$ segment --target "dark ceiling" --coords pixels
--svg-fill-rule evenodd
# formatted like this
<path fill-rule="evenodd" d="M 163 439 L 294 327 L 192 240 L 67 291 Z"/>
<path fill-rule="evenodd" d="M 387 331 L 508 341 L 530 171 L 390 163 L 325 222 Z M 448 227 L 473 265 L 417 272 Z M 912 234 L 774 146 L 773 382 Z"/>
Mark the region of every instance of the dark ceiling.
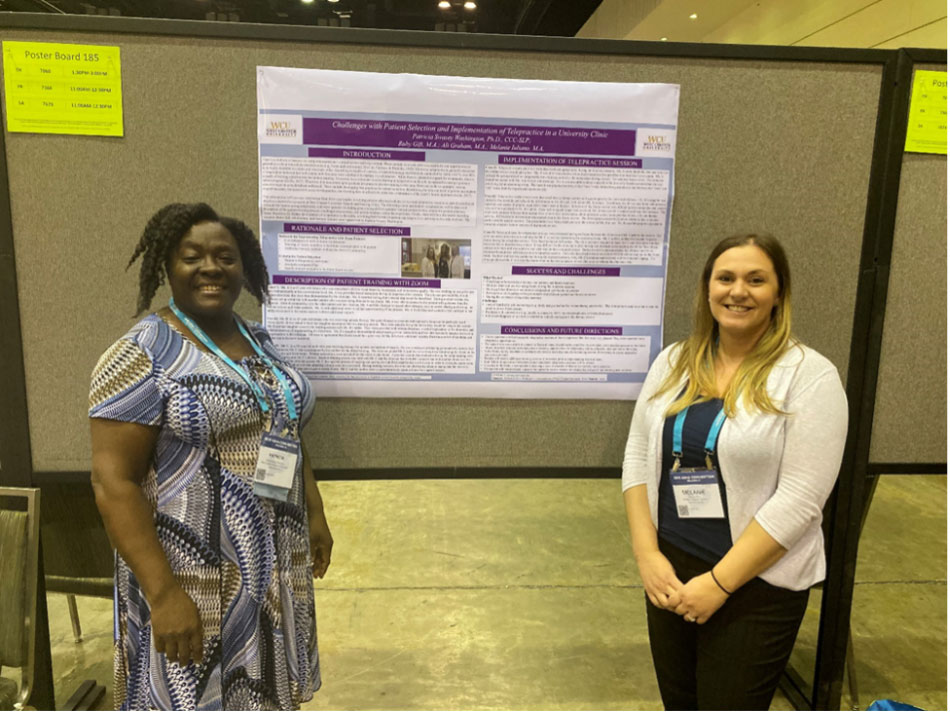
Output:
<path fill-rule="evenodd" d="M 466 10 L 462 0 L 449 0 L 451 8 L 439 9 L 437 0 L 309 0 L 115 0 L 0 0 L 0 11 L 112 15 L 126 17 L 166 18 L 303 25 L 326 25 L 347 27 L 533 35 L 573 36 L 599 5 L 602 0 L 474 0 L 477 7 Z"/>

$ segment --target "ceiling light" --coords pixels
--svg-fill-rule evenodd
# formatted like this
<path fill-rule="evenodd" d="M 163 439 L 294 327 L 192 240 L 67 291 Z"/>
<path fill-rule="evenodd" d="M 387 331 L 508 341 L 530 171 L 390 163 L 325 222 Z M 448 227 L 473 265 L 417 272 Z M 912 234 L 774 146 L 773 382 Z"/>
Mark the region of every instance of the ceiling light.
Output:
<path fill-rule="evenodd" d="M 694 20 L 698 18 L 698 14 L 694 13 L 689 16 L 689 19 Z"/>
<path fill-rule="evenodd" d="M 666 37 L 661 37 L 660 40 L 664 42 L 668 40 L 668 38 Z"/>
<path fill-rule="evenodd" d="M 438 7 L 442 9 L 449 9 L 451 6 L 449 0 L 440 0 L 439 4 L 438 2 Z"/>
<path fill-rule="evenodd" d="M 477 7 L 475 2 L 471 0 L 465 1 L 463 7 L 468 10 L 473 10 Z"/>
<path fill-rule="evenodd" d="M 314 0 L 300 0 L 305 4 L 312 4 Z"/>

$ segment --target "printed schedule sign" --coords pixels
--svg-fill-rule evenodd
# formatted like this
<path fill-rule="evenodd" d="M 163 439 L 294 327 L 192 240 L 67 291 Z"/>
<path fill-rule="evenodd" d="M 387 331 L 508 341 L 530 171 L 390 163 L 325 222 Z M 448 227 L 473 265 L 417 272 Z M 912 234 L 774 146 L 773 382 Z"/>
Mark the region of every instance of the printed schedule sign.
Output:
<path fill-rule="evenodd" d="M 123 136 L 120 52 L 118 47 L 90 45 L 18 42 L 4 41 L 3 46 L 3 60 L 8 132 L 17 132 L 110 136 Z"/>
<path fill-rule="evenodd" d="M 905 147 L 906 152 L 947 154 L 947 72 L 916 70 L 914 76 Z"/>
<path fill-rule="evenodd" d="M 678 85 L 569 82 L 408 75 L 258 67 L 260 216 L 262 247 L 272 283 L 263 319 L 280 351 L 311 377 L 317 394 L 327 396 L 635 399 L 661 343 L 679 93 Z"/>

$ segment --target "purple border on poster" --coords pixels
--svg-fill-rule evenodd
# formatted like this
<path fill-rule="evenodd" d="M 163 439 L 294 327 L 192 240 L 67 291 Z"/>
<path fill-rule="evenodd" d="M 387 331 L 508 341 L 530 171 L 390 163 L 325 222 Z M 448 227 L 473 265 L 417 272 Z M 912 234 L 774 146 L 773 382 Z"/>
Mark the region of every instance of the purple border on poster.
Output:
<path fill-rule="evenodd" d="M 315 147 L 309 147 L 308 156 L 312 158 L 331 158 L 377 160 L 410 161 L 425 161 L 425 151 L 394 151 L 383 149 L 364 150 L 360 149 L 331 149 Z"/>
<path fill-rule="evenodd" d="M 309 233 L 365 235 L 400 236 L 410 236 L 410 227 L 368 226 L 362 226 L 331 224 L 324 224 L 293 222 L 284 222 L 283 227 L 283 233 Z"/>
<path fill-rule="evenodd" d="M 303 117 L 303 143 L 313 145 L 397 148 L 429 150 L 444 150 L 632 156 L 636 155 L 636 130 L 628 129 L 527 126 L 453 123 L 449 122 L 426 122 L 312 118 Z"/>
<path fill-rule="evenodd" d="M 623 327 L 571 326 L 501 326 L 501 335 L 571 335 L 594 336 L 623 336 Z"/>
<path fill-rule="evenodd" d="M 618 267 L 587 267 L 583 266 L 577 267 L 531 266 L 513 266 L 511 270 L 511 275 L 538 275 L 561 276 L 588 276 L 611 277 L 619 277 L 621 269 Z"/>
<path fill-rule="evenodd" d="M 586 157 L 549 156 L 519 155 L 501 154 L 498 158 L 498 165 L 532 165 L 604 168 L 623 168 L 642 169 L 642 159 L 629 159 Z"/>
<path fill-rule="evenodd" d="M 397 278 L 386 278 L 339 276 L 312 276 L 290 275 L 274 275 L 272 284 L 285 285 L 316 285 L 350 287 L 377 287 L 400 288 L 441 288 L 441 280 L 437 279 Z"/>

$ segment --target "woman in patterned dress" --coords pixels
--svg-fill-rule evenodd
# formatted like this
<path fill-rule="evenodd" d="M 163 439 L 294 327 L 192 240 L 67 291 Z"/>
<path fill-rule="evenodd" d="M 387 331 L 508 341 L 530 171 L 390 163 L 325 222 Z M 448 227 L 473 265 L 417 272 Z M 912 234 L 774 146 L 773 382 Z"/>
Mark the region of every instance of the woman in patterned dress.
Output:
<path fill-rule="evenodd" d="M 301 443 L 287 499 L 260 497 L 253 483 L 263 434 L 278 428 L 295 438 L 312 415 L 314 400 L 308 379 L 280 357 L 265 330 L 232 312 L 243 286 L 261 303 L 267 296 L 268 276 L 256 237 L 246 224 L 219 216 L 206 204 L 172 204 L 158 211 L 149 222 L 129 264 L 142 256 L 138 313 L 147 310 L 157 288 L 167 276 L 174 302 L 141 320 L 103 354 L 93 372 L 90 396 L 93 486 L 97 504 L 116 553 L 115 592 L 115 704 L 120 709 L 295 709 L 320 687 L 312 577 L 323 577 L 328 567 L 333 543 L 307 454 Z"/>

